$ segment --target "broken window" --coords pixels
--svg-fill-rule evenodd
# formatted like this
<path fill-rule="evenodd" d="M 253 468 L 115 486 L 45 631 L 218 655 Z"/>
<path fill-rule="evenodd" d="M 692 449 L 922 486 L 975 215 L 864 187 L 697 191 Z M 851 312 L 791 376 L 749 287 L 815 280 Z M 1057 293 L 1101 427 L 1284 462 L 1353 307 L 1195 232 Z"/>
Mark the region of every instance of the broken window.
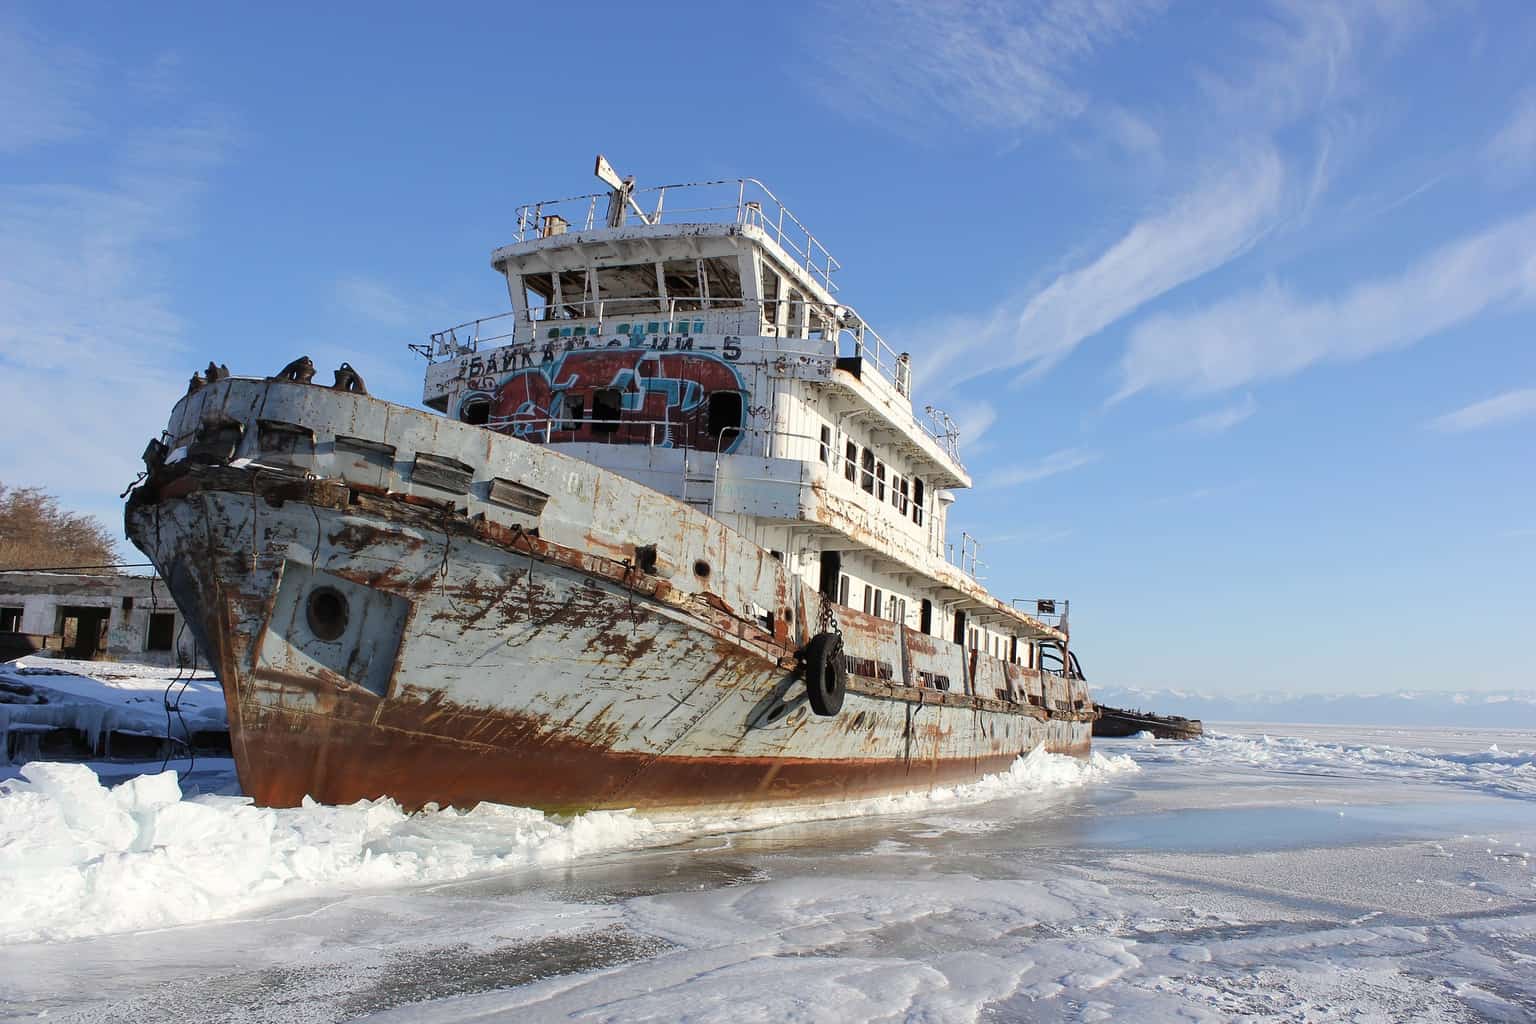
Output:
<path fill-rule="evenodd" d="M 782 284 L 782 280 L 769 262 L 765 258 L 761 266 L 761 289 L 763 316 L 766 323 L 775 326 L 778 322 L 778 301 Z"/>
<path fill-rule="evenodd" d="M 21 621 L 23 609 L 19 607 L 0 607 L 0 633 L 17 633 L 21 631 Z"/>
<path fill-rule="evenodd" d="M 878 500 L 883 502 L 886 497 L 886 467 L 884 463 L 877 461 L 875 470 L 876 482 L 876 496 Z"/>
<path fill-rule="evenodd" d="M 677 311 L 692 311 L 704 308 L 705 286 L 700 274 L 700 260 L 666 260 L 662 265 L 665 293 L 671 308 Z"/>
<path fill-rule="evenodd" d="M 561 309 L 559 315 L 565 318 L 578 318 L 594 315 L 596 310 L 588 312 L 588 276 L 586 270 L 560 271 L 556 276 L 559 288 Z"/>
<path fill-rule="evenodd" d="M 705 308 L 724 305 L 740 306 L 742 301 L 742 286 L 738 263 L 735 257 L 712 257 L 698 261 L 701 273 Z"/>
<path fill-rule="evenodd" d="M 873 453 L 868 449 L 864 449 L 862 453 L 861 466 L 862 471 L 861 478 L 861 488 L 868 493 L 874 493 L 875 479 L 874 475 L 875 459 Z"/>
<path fill-rule="evenodd" d="M 150 614 L 148 625 L 145 649 L 149 651 L 169 651 L 173 649 L 175 613 L 156 613 Z"/>
<path fill-rule="evenodd" d="M 656 266 L 653 262 L 599 268 L 596 272 L 599 306 L 602 316 L 618 316 L 644 312 L 656 312 L 662 309 L 658 294 Z M 596 315 L 594 310 L 587 316 Z"/>
<path fill-rule="evenodd" d="M 609 434 L 618 430 L 622 416 L 622 392 L 616 388 L 604 388 L 593 391 L 592 420 L 593 432 Z"/>
<path fill-rule="evenodd" d="M 870 585 L 865 584 L 864 587 L 862 611 L 867 614 L 871 612 L 871 602 L 875 592 Z"/>
<path fill-rule="evenodd" d="M 553 282 L 552 275 L 548 273 L 524 274 L 522 280 L 529 319 L 534 321 L 547 319 L 549 312 L 548 308 L 553 298 Z"/>
<path fill-rule="evenodd" d="M 804 337 L 806 322 L 806 313 L 805 296 L 798 290 L 791 288 L 788 293 L 788 306 L 787 317 L 788 327 L 787 336 L 797 338 Z"/>
<path fill-rule="evenodd" d="M 857 482 L 859 450 L 857 444 L 850 440 L 846 442 L 845 453 L 845 478 L 850 482 Z"/>
<path fill-rule="evenodd" d="M 873 590 L 872 607 L 872 614 L 878 616 L 882 616 L 883 593 L 879 588 Z"/>
<path fill-rule="evenodd" d="M 742 394 L 736 391 L 718 391 L 710 394 L 706 429 L 708 434 L 722 444 L 733 440 L 739 433 L 742 425 L 744 406 Z"/>
<path fill-rule="evenodd" d="M 823 425 L 820 429 L 820 458 L 822 462 L 830 466 L 832 463 L 832 432 L 829 426 Z"/>
<path fill-rule="evenodd" d="M 569 393 L 559 393 L 553 403 L 553 411 L 557 420 L 556 429 L 571 431 L 579 429 L 581 421 L 585 414 L 585 400 L 583 396 Z"/>
<path fill-rule="evenodd" d="M 925 494 L 924 493 L 924 482 L 919 478 L 913 477 L 912 482 L 912 515 L 914 523 L 920 526 L 923 524 Z"/>
<path fill-rule="evenodd" d="M 844 574 L 839 577 L 837 602 L 846 607 L 849 602 L 850 584 L 849 577 Z"/>

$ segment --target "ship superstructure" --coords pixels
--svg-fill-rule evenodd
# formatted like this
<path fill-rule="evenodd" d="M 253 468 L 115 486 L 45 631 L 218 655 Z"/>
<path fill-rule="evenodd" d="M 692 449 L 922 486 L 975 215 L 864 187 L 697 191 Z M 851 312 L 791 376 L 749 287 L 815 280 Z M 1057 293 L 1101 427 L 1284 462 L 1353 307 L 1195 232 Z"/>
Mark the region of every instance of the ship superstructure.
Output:
<path fill-rule="evenodd" d="M 154 558 L 221 668 L 243 784 L 266 803 L 392 795 L 409 804 L 487 799 L 549 807 L 731 805 L 853 796 L 975 777 L 1036 746 L 1086 753 L 1093 710 L 1070 652 L 1066 601 L 1001 602 L 979 581 L 973 541 L 947 542 L 949 503 L 970 484 L 948 416 L 913 406 L 914 366 L 837 296 L 835 258 L 767 188 L 750 179 L 637 189 L 598 158 L 608 191 L 520 208 L 514 240 L 491 255 L 511 294 L 510 311 L 443 330 L 418 349 L 428 358 L 423 401 L 441 417 L 377 401 L 342 374 L 330 389 L 291 366 L 275 380 L 214 377 L 183 399 L 129 509 L 129 535 Z"/>

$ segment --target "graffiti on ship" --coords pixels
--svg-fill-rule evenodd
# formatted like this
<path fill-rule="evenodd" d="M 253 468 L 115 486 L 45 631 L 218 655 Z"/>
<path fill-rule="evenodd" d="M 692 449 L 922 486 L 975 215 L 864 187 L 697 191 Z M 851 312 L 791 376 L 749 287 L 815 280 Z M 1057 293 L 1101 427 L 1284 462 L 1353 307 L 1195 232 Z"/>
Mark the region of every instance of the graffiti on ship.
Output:
<path fill-rule="evenodd" d="M 740 443 L 745 425 L 745 387 L 737 369 L 716 355 L 699 352 L 669 352 L 644 349 L 605 348 L 564 352 L 551 360 L 504 375 L 475 377 L 458 407 L 458 418 L 532 442 L 583 442 L 636 444 L 730 452 Z"/>

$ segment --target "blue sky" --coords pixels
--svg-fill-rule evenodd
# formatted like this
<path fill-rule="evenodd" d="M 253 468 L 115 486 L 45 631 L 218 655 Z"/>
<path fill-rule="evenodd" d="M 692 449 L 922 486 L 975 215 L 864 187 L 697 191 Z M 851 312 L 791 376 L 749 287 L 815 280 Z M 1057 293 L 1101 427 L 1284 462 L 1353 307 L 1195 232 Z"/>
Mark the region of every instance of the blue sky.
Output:
<path fill-rule="evenodd" d="M 301 352 L 328 368 L 348 359 L 383 396 L 414 403 L 421 367 L 405 343 L 508 304 L 487 255 L 510 238 L 517 203 L 587 191 L 595 151 L 648 184 L 750 175 L 769 183 L 843 262 L 841 294 L 916 362 L 917 394 L 960 419 L 977 492 L 962 496 L 953 525 L 982 537 L 989 584 L 1002 596 L 1069 595 L 1076 641 L 1091 681 L 1210 690 L 1531 689 L 1536 677 L 1536 91 L 1536 10 L 1523 3 L 1204 3 L 1062 0 L 1052 2 L 521 7 L 507 4 L 302 6 L 10 4 L 0 16 L 0 481 L 46 485 L 77 507 L 117 520 L 117 496 L 192 370 L 214 358 L 243 373 L 270 373 Z"/>

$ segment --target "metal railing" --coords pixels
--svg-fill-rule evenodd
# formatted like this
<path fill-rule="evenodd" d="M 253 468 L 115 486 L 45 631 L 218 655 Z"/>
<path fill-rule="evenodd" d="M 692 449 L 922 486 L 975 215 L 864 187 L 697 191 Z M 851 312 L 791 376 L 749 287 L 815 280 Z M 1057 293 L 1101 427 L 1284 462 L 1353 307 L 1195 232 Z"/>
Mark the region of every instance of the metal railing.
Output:
<path fill-rule="evenodd" d="M 751 177 L 659 186 L 632 191 L 631 199 L 643 213 L 633 213 L 626 204 L 611 212 L 612 191 L 525 204 L 517 208 L 517 242 L 557 236 L 570 228 L 583 231 L 625 225 L 631 216 L 646 224 L 729 223 L 758 228 L 829 292 L 837 291 L 831 276 L 841 265 L 803 223 L 761 182 Z"/>
<path fill-rule="evenodd" d="M 1016 598 L 1011 601 L 1012 606 L 1027 613 L 1041 622 L 1059 629 L 1064 633 L 1068 632 L 1070 600 L 1063 598 Z"/>
<path fill-rule="evenodd" d="M 704 334 L 790 338 L 828 344 L 827 355 L 862 359 L 884 377 L 903 397 L 911 398 L 913 385 L 911 356 L 897 351 L 850 307 L 805 300 L 770 300 L 689 296 L 617 296 L 529 307 L 524 317 L 514 310 L 461 323 L 432 334 L 426 344 L 410 346 L 432 364 L 508 344 L 546 342 L 619 333 L 631 336 Z M 913 417 L 953 460 L 959 463 L 959 429 L 943 411 L 927 406 L 927 419 Z"/>

